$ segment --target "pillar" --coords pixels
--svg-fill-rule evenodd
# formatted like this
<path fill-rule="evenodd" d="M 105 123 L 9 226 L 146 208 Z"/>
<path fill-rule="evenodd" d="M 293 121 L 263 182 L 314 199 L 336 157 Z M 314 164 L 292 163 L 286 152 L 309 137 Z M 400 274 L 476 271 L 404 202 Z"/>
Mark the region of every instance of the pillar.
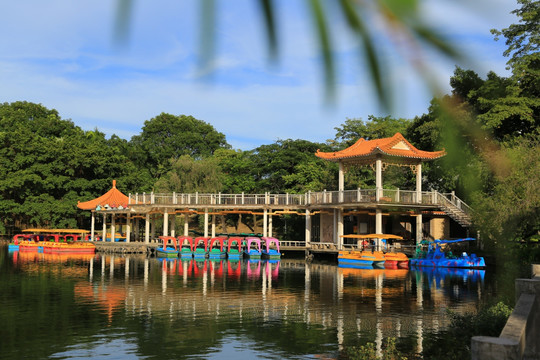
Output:
<path fill-rule="evenodd" d="M 131 215 L 128 211 L 126 218 L 126 242 L 129 243 L 131 239 Z"/>
<path fill-rule="evenodd" d="M 92 241 L 96 240 L 94 239 L 95 227 L 95 213 L 93 210 L 91 213 L 91 235 L 90 240 Z"/>
<path fill-rule="evenodd" d="M 344 226 L 343 215 L 343 211 L 342 209 L 338 209 L 338 216 L 337 223 L 338 227 L 337 232 L 338 245 L 338 249 L 341 250 L 343 249 L 343 239 L 342 235 L 344 235 Z"/>
<path fill-rule="evenodd" d="M 419 212 L 416 217 L 416 242 L 417 246 L 421 242 L 423 238 L 422 223 L 422 216 L 421 212 Z"/>
<path fill-rule="evenodd" d="M 189 232 L 189 216 L 186 212 L 184 215 L 184 236 L 188 236 Z"/>
<path fill-rule="evenodd" d="M 263 236 L 266 237 L 268 232 L 268 211 L 265 207 L 263 214 Z"/>
<path fill-rule="evenodd" d="M 308 248 L 310 247 L 311 239 L 311 218 L 310 211 L 307 209 L 306 208 L 305 215 L 306 213 L 305 224 L 305 239 L 306 247 Z"/>
<path fill-rule="evenodd" d="M 268 224 L 269 228 L 268 230 L 269 232 L 269 237 L 272 237 L 273 235 L 272 221 L 273 217 L 271 212 L 269 215 L 269 226 Z"/>
<path fill-rule="evenodd" d="M 170 236 L 176 237 L 175 236 L 175 230 L 176 220 L 176 216 L 174 213 L 171 215 L 170 230 Z"/>
<path fill-rule="evenodd" d="M 106 241 L 106 232 L 107 228 L 106 223 L 106 213 L 104 213 L 103 216 L 103 222 L 102 237 L 102 241 Z"/>
<path fill-rule="evenodd" d="M 376 160 L 376 201 L 378 202 L 381 196 L 382 190 L 382 161 L 379 157 Z"/>
<path fill-rule="evenodd" d="M 205 209 L 204 218 L 204 237 L 208 237 L 208 209 Z"/>
<path fill-rule="evenodd" d="M 115 218 L 114 214 L 111 214 L 111 242 L 115 242 L 116 229 L 115 222 Z"/>
<path fill-rule="evenodd" d="M 149 243 L 150 235 L 150 214 L 148 213 L 146 214 L 145 227 L 145 243 L 147 244 Z"/>
<path fill-rule="evenodd" d="M 376 209 L 375 228 L 376 231 L 374 232 L 377 234 L 383 234 L 382 227 L 382 210 L 380 209 Z"/>
<path fill-rule="evenodd" d="M 342 162 L 340 160 L 339 165 L 338 183 L 339 197 L 339 202 L 343 202 L 344 181 L 344 166 Z"/>
<path fill-rule="evenodd" d="M 165 210 L 163 214 L 163 236 L 168 236 L 168 233 L 169 219 L 167 210 Z"/>
<path fill-rule="evenodd" d="M 211 222 L 211 236 L 212 238 L 216 237 L 216 215 L 212 215 Z"/>
<path fill-rule="evenodd" d="M 417 198 L 417 202 L 420 203 L 422 202 L 422 166 L 420 162 L 416 167 L 416 188 Z"/>

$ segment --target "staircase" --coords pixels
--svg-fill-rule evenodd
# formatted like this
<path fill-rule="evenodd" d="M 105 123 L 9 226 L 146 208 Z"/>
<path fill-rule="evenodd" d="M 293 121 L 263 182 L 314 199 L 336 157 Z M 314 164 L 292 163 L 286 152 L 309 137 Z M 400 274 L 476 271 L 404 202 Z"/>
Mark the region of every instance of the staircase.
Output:
<path fill-rule="evenodd" d="M 472 221 L 471 217 L 472 209 L 465 203 L 458 198 L 453 194 L 448 195 L 437 193 L 437 202 L 440 206 L 442 211 L 443 211 L 454 220 L 462 226 L 466 228 L 470 227 L 472 225 Z"/>

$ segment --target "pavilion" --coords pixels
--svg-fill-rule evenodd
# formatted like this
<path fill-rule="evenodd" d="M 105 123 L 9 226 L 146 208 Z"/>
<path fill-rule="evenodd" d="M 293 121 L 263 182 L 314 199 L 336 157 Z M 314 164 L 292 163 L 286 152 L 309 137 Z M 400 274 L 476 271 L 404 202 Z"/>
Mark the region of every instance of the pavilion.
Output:
<path fill-rule="evenodd" d="M 407 141 L 399 132 L 391 137 L 371 140 L 362 138 L 346 149 L 335 152 L 322 152 L 318 150 L 315 155 L 319 158 L 339 163 L 338 191 L 342 194 L 344 190 L 344 174 L 351 167 L 368 165 L 375 168 L 376 178 L 375 204 L 379 203 L 383 197 L 383 183 L 382 174 L 388 165 L 409 167 L 416 175 L 416 203 L 422 203 L 422 162 L 438 159 L 447 154 L 444 150 L 433 152 L 419 150 Z M 375 205 L 375 233 L 382 234 L 382 207 Z M 417 228 L 416 237 L 417 242 L 422 241 L 422 214 L 420 211 L 416 217 Z M 342 209 L 337 209 L 338 213 L 336 237 L 343 235 L 343 218 Z"/>

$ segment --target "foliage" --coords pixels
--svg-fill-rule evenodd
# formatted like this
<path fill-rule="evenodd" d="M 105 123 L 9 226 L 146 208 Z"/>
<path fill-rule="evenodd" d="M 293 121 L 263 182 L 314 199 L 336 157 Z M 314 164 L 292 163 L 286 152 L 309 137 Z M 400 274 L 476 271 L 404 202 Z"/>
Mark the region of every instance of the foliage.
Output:
<path fill-rule="evenodd" d="M 254 193 L 257 186 L 254 174 L 254 159 L 253 152 L 249 151 L 226 149 L 217 149 L 214 154 L 216 160 L 224 175 L 223 178 L 223 186 L 222 191 L 226 193 L 237 194 L 244 192 L 247 193 Z"/>
<path fill-rule="evenodd" d="M 407 357 L 402 354 L 396 347 L 396 338 L 387 338 L 386 343 L 382 350 L 380 358 L 377 354 L 376 348 L 374 343 L 368 343 L 359 347 L 351 347 L 346 349 L 348 359 L 353 360 L 407 360 Z"/>
<path fill-rule="evenodd" d="M 76 208 L 77 200 L 83 201 L 99 196 L 109 189 L 113 179 L 118 179 L 124 189 L 138 186 L 137 180 L 127 175 L 136 172 L 116 142 L 105 139 L 104 134 L 97 131 L 84 131 L 74 125 L 71 121 L 61 119 L 57 111 L 48 109 L 41 105 L 25 102 L 9 103 L 0 104 L 0 217 L 3 221 L 2 228 L 36 226 L 75 227 L 80 216 Z"/>
<path fill-rule="evenodd" d="M 336 132 L 335 139 L 339 148 L 345 148 L 352 145 L 361 138 L 368 140 L 391 137 L 398 132 L 404 134 L 411 122 L 406 119 L 396 119 L 389 116 L 385 117 L 377 117 L 370 115 L 368 117 L 368 121 L 364 122 L 361 118 L 348 119 L 339 127 L 335 127 Z"/>
<path fill-rule="evenodd" d="M 497 337 L 505 326 L 506 322 L 512 311 L 508 306 L 500 302 L 495 305 L 481 309 L 476 313 L 471 313 L 459 314 L 449 311 L 451 322 L 447 330 L 434 334 L 428 334 L 425 339 L 423 353 L 424 359 L 441 359 L 456 360 L 467 359 L 471 357 L 470 350 L 470 344 L 472 336 L 492 336 Z"/>
<path fill-rule="evenodd" d="M 322 188 L 332 189 L 336 188 L 335 182 L 338 176 L 331 176 L 325 179 L 316 174 L 319 170 L 329 175 L 336 168 L 335 164 L 314 157 L 314 155 L 318 149 L 324 150 L 328 149 L 328 145 L 315 143 L 304 140 L 289 140 L 279 140 L 273 144 L 260 146 L 254 150 L 253 159 L 253 170 L 254 178 L 258 185 L 256 190 L 259 192 L 268 192 L 279 193 L 290 192 L 292 193 L 312 188 L 316 184 L 325 186 Z M 309 176 L 304 178 L 293 175 L 298 171 L 302 171 Z"/>
<path fill-rule="evenodd" d="M 174 192 L 185 193 L 193 193 L 197 192 L 210 193 L 214 193 L 220 191 L 222 187 L 222 181 L 223 175 L 217 163 L 216 159 L 212 158 L 207 158 L 196 160 L 188 155 L 184 155 L 176 159 L 171 159 L 171 170 L 157 181 L 155 185 L 156 191 L 170 193 Z"/>
<path fill-rule="evenodd" d="M 133 159 L 138 165 L 148 167 L 153 178 L 159 178 L 170 169 L 169 159 L 177 159 L 184 155 L 188 155 L 195 159 L 199 159 L 211 156 L 218 148 L 229 148 L 224 135 L 216 130 L 212 125 L 191 116 L 183 115 L 179 116 L 163 113 L 145 122 L 140 135 L 132 137 L 131 142 L 134 148 L 132 152 Z"/>

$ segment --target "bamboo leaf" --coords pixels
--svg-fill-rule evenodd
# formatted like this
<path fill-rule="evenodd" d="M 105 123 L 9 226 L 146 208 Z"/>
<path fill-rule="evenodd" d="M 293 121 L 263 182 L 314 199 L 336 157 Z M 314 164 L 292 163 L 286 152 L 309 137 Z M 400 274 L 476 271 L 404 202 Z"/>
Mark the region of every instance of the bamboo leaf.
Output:
<path fill-rule="evenodd" d="M 390 105 L 389 94 L 383 80 L 381 73 L 380 61 L 377 55 L 375 47 L 369 32 L 362 19 L 358 14 L 354 6 L 350 0 L 340 0 L 341 7 L 349 26 L 362 40 L 363 52 L 364 56 L 369 67 L 372 81 L 376 89 L 378 97 L 384 109 L 389 109 Z"/>
<path fill-rule="evenodd" d="M 274 6 L 273 0 L 259 0 L 259 4 L 261 8 L 264 19 L 266 32 L 270 54 L 270 58 L 273 60 L 277 58 L 278 52 L 278 48 L 276 30 Z"/>
<path fill-rule="evenodd" d="M 326 97 L 333 97 L 335 93 L 335 72 L 334 61 L 332 51 L 332 46 L 329 38 L 328 27 L 326 23 L 322 6 L 319 0 L 309 0 L 310 9 L 311 9 L 315 23 L 316 29 L 318 34 L 318 38 L 323 56 L 323 61 L 325 80 Z"/>

